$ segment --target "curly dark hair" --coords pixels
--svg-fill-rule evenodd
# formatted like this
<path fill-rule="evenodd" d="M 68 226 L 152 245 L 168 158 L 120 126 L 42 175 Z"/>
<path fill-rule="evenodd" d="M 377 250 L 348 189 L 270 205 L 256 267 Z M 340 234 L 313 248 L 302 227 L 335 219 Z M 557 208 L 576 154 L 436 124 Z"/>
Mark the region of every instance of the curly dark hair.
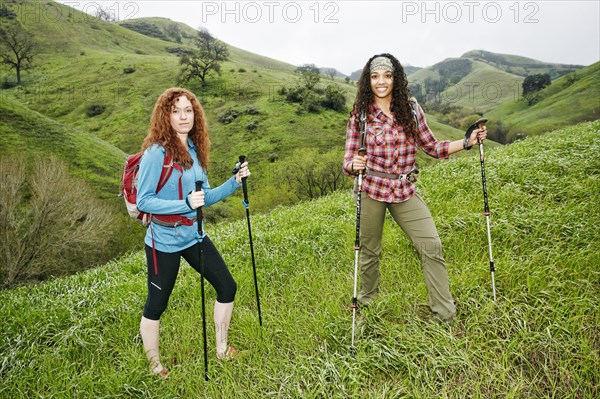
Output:
<path fill-rule="evenodd" d="M 368 60 L 362 71 L 358 84 L 358 88 L 356 97 L 351 115 L 357 117 L 363 112 L 368 113 L 374 99 L 374 95 L 371 89 L 370 74 L 370 65 L 373 59 L 381 56 L 390 59 L 394 67 L 391 111 L 395 118 L 397 123 L 405 127 L 406 130 L 414 134 L 416 127 L 412 110 L 409 103 L 410 94 L 407 77 L 401 64 L 393 55 L 386 53 L 375 55 Z"/>
<path fill-rule="evenodd" d="M 142 151 L 148 148 L 153 144 L 158 144 L 164 147 L 166 152 L 172 156 L 176 162 L 180 163 L 186 170 L 192 167 L 193 161 L 189 153 L 182 144 L 177 134 L 170 124 L 170 115 L 175 104 L 181 96 L 184 96 L 191 102 L 194 113 L 194 123 L 192 128 L 188 135 L 196 147 L 199 161 L 203 169 L 207 170 L 210 162 L 209 158 L 210 146 L 210 141 L 208 135 L 208 127 L 205 114 L 200 103 L 194 94 L 188 90 L 183 88 L 169 88 L 159 97 L 155 104 L 151 118 L 149 131 L 142 145 Z"/>

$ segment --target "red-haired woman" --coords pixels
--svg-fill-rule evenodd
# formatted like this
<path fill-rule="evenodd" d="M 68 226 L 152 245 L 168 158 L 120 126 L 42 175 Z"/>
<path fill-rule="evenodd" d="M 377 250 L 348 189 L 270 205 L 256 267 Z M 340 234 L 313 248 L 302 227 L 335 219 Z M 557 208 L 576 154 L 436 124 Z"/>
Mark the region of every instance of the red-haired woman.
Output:
<path fill-rule="evenodd" d="M 169 88 L 157 99 L 151 118 L 150 130 L 142 145 L 144 154 L 140 162 L 137 203 L 138 210 L 155 215 L 179 215 L 180 221 L 165 223 L 158 216 L 153 218 L 145 238 L 145 246 L 147 262 L 147 285 L 148 293 L 140 325 L 140 331 L 145 352 L 153 372 L 163 378 L 169 371 L 161 365 L 159 354 L 159 320 L 165 310 L 177 276 L 182 256 L 196 270 L 200 273 L 196 213 L 196 208 L 203 206 L 209 206 L 231 195 L 240 185 L 241 179 L 251 175 L 245 162 L 237 173 L 219 187 L 211 188 L 207 178 L 210 145 L 206 118 L 201 105 L 193 93 L 183 88 Z M 216 337 L 216 353 L 218 358 L 228 358 L 238 353 L 233 346 L 228 346 L 227 338 L 236 290 L 236 284 L 222 258 L 209 237 L 205 235 L 203 242 L 205 277 L 216 290 L 217 296 L 214 308 L 214 318 Z M 181 172 L 175 168 L 162 189 L 156 192 L 166 155 L 181 167 Z M 195 181 L 203 181 L 202 191 L 195 191 Z"/>

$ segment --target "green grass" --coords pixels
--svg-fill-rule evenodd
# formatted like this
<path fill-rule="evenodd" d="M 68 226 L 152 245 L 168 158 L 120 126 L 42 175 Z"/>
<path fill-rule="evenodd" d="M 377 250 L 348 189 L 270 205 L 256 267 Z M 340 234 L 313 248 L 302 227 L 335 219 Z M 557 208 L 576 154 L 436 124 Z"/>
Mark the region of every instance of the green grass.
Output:
<path fill-rule="evenodd" d="M 111 397 L 186 398 L 327 398 L 591 398 L 600 395 L 599 273 L 600 175 L 600 121 L 595 121 L 486 151 L 486 168 L 499 300 L 492 301 L 481 188 L 479 159 L 476 154 L 423 168 L 419 186 L 438 226 L 459 311 L 457 323 L 441 326 L 422 314 L 427 295 L 418 262 L 402 231 L 389 218 L 384 228 L 381 297 L 364 315 L 358 326 L 356 357 L 349 352 L 351 319 L 348 307 L 352 293 L 354 210 L 350 192 L 340 192 L 322 199 L 252 217 L 264 326 L 258 327 L 245 221 L 208 225 L 208 231 L 227 261 L 239 286 L 230 339 L 237 346 L 249 351 L 231 363 L 214 361 L 213 328 L 209 328 L 210 382 L 204 383 L 199 278 L 189 266 L 183 267 L 161 325 L 162 362 L 173 371 L 167 381 L 158 381 L 149 374 L 137 331 L 145 295 L 145 258 L 140 251 L 96 269 L 34 286 L 0 292 L 0 378 L 0 397 L 15 398 Z M 209 305 L 215 293 L 207 289 Z"/>

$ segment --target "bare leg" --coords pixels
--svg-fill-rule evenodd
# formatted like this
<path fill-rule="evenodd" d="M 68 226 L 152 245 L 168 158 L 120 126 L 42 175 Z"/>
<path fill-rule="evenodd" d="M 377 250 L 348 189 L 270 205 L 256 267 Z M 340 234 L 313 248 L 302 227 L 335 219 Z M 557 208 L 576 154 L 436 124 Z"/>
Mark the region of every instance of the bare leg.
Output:
<path fill-rule="evenodd" d="M 157 374 L 161 373 L 163 371 L 163 367 L 160 362 L 159 351 L 159 328 L 160 320 L 153 320 L 143 317 L 142 316 L 140 324 L 140 333 L 142 338 L 144 350 L 153 372 Z"/>
<path fill-rule="evenodd" d="M 233 308 L 234 302 L 222 303 L 215 301 L 214 310 L 215 335 L 216 337 L 216 350 L 218 358 L 222 358 L 226 354 L 228 347 L 227 339 Z"/>

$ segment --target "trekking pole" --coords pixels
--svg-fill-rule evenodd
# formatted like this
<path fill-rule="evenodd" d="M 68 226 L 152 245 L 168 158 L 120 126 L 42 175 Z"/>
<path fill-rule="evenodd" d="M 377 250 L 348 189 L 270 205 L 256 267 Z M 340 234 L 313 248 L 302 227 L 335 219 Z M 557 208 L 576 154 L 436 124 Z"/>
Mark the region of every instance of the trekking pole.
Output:
<path fill-rule="evenodd" d="M 357 179 L 356 219 L 356 231 L 354 247 L 355 252 L 354 273 L 352 308 L 352 324 L 351 347 L 354 350 L 356 312 L 358 308 L 357 297 L 357 285 L 358 273 L 359 255 L 361 247 L 360 244 L 360 225 L 361 203 L 362 182 L 363 178 L 364 170 L 359 173 Z M 360 117 L 361 123 L 360 147 L 358 150 L 358 155 L 363 156 L 366 154 L 366 149 L 364 146 L 364 138 L 366 130 L 366 118 L 363 112 Z"/>
<path fill-rule="evenodd" d="M 205 292 L 204 285 L 204 273 L 205 273 L 203 257 L 203 240 L 205 236 L 202 225 L 203 225 L 203 218 L 202 207 L 197 207 L 197 224 L 198 226 L 197 237 L 199 244 L 199 259 L 201 275 L 201 289 L 202 311 L 203 340 L 204 357 L 205 375 L 205 381 L 208 381 L 208 362 L 207 347 L 206 324 Z M 203 183 L 202 181 L 196 181 L 196 191 L 201 191 Z"/>
<path fill-rule="evenodd" d="M 242 202 L 246 209 L 247 222 L 251 255 L 254 278 L 255 292 L 257 304 L 258 315 L 259 321 L 259 325 L 262 326 L 262 322 L 260 302 L 258 285 L 256 269 L 252 235 L 250 219 L 249 206 L 248 194 L 247 189 L 247 177 L 242 177 L 242 184 L 244 200 Z M 242 164 L 246 162 L 246 156 L 240 154 L 239 159 L 239 167 L 237 167 L 233 170 L 233 174 L 237 173 Z"/>
<path fill-rule="evenodd" d="M 493 259 L 490 224 L 490 212 L 489 208 L 487 190 L 484 160 L 484 155 L 483 142 L 478 138 L 479 151 L 480 157 L 481 172 L 484 203 L 484 216 L 486 217 L 487 235 L 489 251 L 489 261 L 493 293 L 493 300 L 496 301 L 496 291 L 494 274 L 495 272 L 495 268 Z M 483 118 L 476 121 L 467 131 L 466 137 L 470 135 L 475 129 L 484 127 L 487 121 L 488 120 Z"/>

